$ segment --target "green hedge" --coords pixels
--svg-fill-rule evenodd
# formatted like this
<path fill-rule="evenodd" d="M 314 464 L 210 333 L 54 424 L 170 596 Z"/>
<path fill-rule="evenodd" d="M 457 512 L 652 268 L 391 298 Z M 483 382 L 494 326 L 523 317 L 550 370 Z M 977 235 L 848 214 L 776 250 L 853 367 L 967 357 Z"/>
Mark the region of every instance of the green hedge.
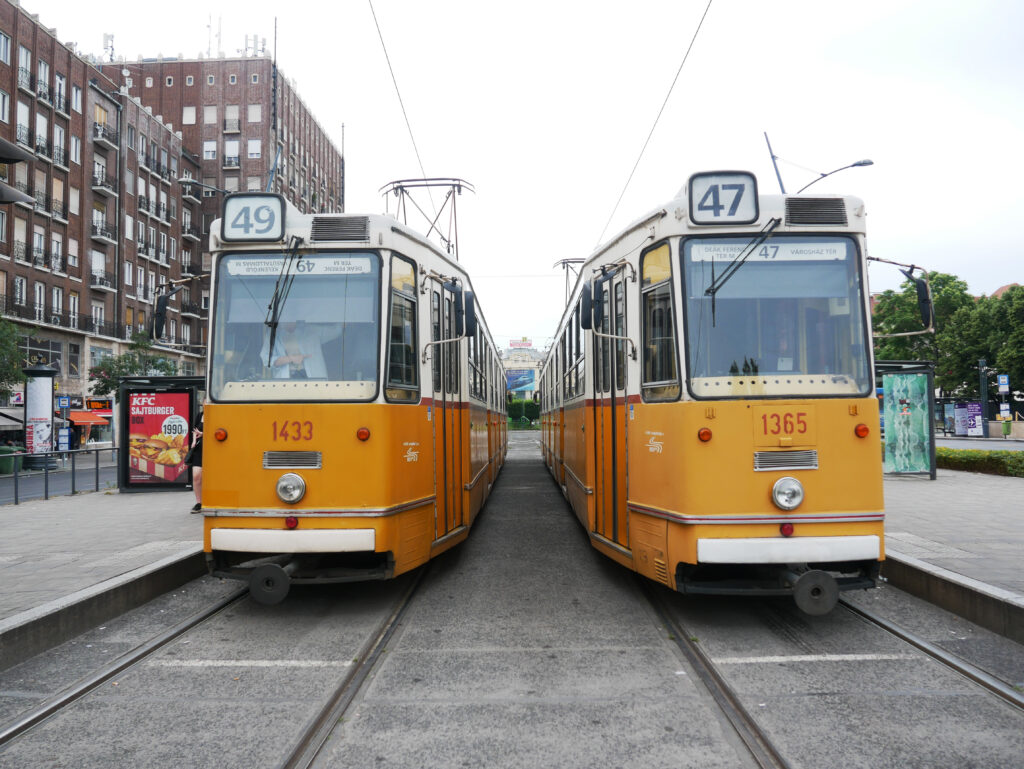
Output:
<path fill-rule="evenodd" d="M 968 449 L 953 449 L 942 447 L 936 447 L 936 463 L 938 468 L 1019 477 L 1024 477 L 1024 451 L 988 451 Z"/>

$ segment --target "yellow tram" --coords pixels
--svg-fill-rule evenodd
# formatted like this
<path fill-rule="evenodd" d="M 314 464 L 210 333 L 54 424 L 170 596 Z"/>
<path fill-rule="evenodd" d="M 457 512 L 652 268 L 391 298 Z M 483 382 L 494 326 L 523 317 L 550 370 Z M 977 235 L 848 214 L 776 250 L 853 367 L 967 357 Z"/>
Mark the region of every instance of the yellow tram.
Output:
<path fill-rule="evenodd" d="M 868 304 L 864 204 L 854 197 L 758 195 L 756 179 L 746 172 L 695 173 L 676 199 L 634 223 L 586 260 L 542 371 L 540 383 L 544 458 L 596 549 L 625 566 L 683 593 L 793 595 L 801 610 L 820 615 L 832 610 L 841 590 L 874 587 L 884 553 L 882 477 Z"/>
<path fill-rule="evenodd" d="M 463 267 L 420 235 L 388 215 L 302 214 L 274 194 L 240 193 L 225 197 L 221 219 L 212 227 L 212 299 L 204 431 L 202 506 L 205 550 L 211 574 L 248 580 L 254 598 L 266 604 L 283 600 L 291 583 L 322 583 L 391 578 L 416 567 L 463 540 L 486 499 L 506 455 L 505 386 L 494 344 L 473 300 L 470 279 Z"/>

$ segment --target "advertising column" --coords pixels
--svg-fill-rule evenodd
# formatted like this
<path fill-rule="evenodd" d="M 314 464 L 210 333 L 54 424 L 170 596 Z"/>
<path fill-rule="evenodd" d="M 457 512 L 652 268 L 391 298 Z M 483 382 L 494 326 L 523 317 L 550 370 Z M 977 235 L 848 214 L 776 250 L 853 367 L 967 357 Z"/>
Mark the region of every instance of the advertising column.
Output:
<path fill-rule="evenodd" d="M 53 450 L 53 379 L 58 372 L 51 367 L 43 365 L 35 365 L 22 370 L 27 379 L 25 389 L 25 427 L 26 449 L 28 453 L 45 453 Z"/>
<path fill-rule="evenodd" d="M 128 448 L 129 460 L 127 481 L 129 486 L 185 486 L 190 478 L 184 460 L 188 450 L 192 401 L 192 391 L 128 392 Z"/>

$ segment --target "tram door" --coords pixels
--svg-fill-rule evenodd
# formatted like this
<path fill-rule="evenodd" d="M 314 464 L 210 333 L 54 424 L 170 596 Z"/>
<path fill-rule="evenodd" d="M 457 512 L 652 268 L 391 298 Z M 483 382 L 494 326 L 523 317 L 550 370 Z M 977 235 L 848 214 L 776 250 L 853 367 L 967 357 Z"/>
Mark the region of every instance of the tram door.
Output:
<path fill-rule="evenodd" d="M 435 539 L 439 539 L 463 524 L 463 509 L 462 424 L 466 410 L 462 405 L 459 357 L 461 344 L 455 340 L 455 326 L 454 295 L 438 283 L 431 292 L 431 341 L 454 340 L 432 346 L 431 358 L 432 362 L 435 475 L 437 479 L 435 513 Z"/>
<path fill-rule="evenodd" d="M 596 470 L 594 531 L 609 540 L 625 546 L 628 541 L 626 501 L 626 434 L 627 418 L 626 389 L 626 365 L 627 343 L 619 339 L 600 338 L 595 335 L 597 369 L 595 380 L 594 421 Z M 621 337 L 627 337 L 626 318 L 625 284 L 621 273 L 599 284 L 604 310 L 601 326 L 598 330 L 603 334 Z"/>

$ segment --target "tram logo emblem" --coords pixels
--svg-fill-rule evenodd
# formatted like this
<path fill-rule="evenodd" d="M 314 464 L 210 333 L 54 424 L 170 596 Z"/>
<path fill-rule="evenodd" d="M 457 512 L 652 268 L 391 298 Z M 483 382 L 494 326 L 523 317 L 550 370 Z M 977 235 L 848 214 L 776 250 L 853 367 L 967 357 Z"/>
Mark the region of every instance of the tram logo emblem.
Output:
<path fill-rule="evenodd" d="M 411 442 L 402 444 L 407 447 L 405 454 L 403 455 L 407 463 L 418 462 L 419 452 L 416 447 L 418 447 L 419 443 Z"/>
<path fill-rule="evenodd" d="M 645 445 L 646 445 L 650 453 L 655 454 L 661 454 L 663 450 L 663 441 L 658 438 L 663 437 L 663 433 L 657 432 L 653 433 L 647 432 L 650 437 Z"/>

